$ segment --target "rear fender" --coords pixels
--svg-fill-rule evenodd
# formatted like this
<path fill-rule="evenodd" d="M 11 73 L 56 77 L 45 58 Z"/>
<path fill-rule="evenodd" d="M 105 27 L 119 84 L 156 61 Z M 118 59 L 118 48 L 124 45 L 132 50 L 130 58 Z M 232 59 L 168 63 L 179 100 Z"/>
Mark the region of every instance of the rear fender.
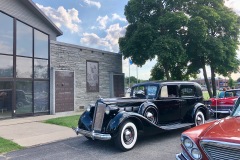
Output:
<path fill-rule="evenodd" d="M 204 115 L 206 120 L 210 119 L 209 118 L 209 111 L 207 107 L 205 107 L 203 103 L 197 103 L 196 105 L 195 103 L 194 109 L 191 115 L 192 119 L 194 120 L 196 112 L 199 110 L 201 110 L 202 111 Z"/>

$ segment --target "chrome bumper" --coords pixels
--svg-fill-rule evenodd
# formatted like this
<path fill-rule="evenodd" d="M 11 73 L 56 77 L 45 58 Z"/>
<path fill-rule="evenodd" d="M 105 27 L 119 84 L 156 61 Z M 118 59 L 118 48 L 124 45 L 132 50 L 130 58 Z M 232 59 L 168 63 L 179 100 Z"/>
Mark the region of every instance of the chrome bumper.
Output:
<path fill-rule="evenodd" d="M 176 160 L 189 160 L 185 158 L 182 154 L 183 153 L 178 153 L 180 154 L 176 154 Z"/>
<path fill-rule="evenodd" d="M 230 109 L 228 110 L 214 110 L 210 108 L 209 109 L 210 113 L 219 113 L 226 114 L 230 114 L 231 110 Z"/>
<path fill-rule="evenodd" d="M 111 139 L 111 135 L 110 134 L 106 134 L 96 133 L 93 131 L 92 132 L 81 129 L 77 127 L 78 128 L 73 128 L 75 127 L 71 128 L 74 130 L 77 135 L 80 134 L 84 135 L 84 136 L 92 138 L 94 141 L 95 139 L 102 140 L 109 140 Z"/>

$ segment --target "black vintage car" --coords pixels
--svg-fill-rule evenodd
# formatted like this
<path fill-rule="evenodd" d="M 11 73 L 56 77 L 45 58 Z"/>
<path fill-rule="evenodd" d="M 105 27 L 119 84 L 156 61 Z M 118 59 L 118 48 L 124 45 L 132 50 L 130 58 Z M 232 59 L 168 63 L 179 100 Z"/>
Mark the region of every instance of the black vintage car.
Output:
<path fill-rule="evenodd" d="M 209 111 L 204 105 L 201 87 L 199 84 L 192 82 L 184 82 L 146 82 L 137 84 L 132 87 L 130 97 L 104 99 L 100 99 L 94 104 L 89 106 L 85 112 L 80 117 L 77 128 L 73 128 L 76 133 L 84 135 L 87 139 L 92 140 L 98 139 L 99 140 L 114 140 L 116 146 L 125 151 L 132 149 L 137 141 L 138 134 L 141 133 L 147 134 L 148 133 L 162 132 L 167 130 L 171 130 L 189 126 L 196 126 L 205 123 L 205 120 L 209 119 Z"/>

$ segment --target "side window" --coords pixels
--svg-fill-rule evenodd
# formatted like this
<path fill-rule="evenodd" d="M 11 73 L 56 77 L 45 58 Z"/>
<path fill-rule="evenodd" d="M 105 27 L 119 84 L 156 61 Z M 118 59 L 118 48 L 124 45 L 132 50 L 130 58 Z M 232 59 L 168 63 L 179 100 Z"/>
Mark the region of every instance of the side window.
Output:
<path fill-rule="evenodd" d="M 159 96 L 164 97 L 178 97 L 177 91 L 178 87 L 177 85 L 170 85 L 166 86 L 163 86 L 161 89 L 161 95 Z"/>
<path fill-rule="evenodd" d="M 195 96 L 195 87 L 192 85 L 182 85 L 180 91 L 181 97 L 184 97 Z"/>
<path fill-rule="evenodd" d="M 167 86 L 163 86 L 161 89 L 161 92 L 160 97 L 168 97 L 168 91 Z"/>

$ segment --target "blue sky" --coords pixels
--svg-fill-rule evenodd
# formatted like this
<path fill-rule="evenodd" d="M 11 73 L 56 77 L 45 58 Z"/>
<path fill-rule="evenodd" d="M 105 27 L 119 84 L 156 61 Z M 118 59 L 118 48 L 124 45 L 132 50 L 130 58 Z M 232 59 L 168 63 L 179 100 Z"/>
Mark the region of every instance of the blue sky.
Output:
<path fill-rule="evenodd" d="M 124 15 L 124 8 L 128 1 L 129 0 L 33 0 L 42 11 L 63 31 L 63 35 L 57 38 L 57 40 L 63 42 L 93 48 L 114 52 L 119 53 L 118 38 L 124 36 L 126 30 L 127 22 Z M 145 65 L 138 69 L 138 78 L 146 80 L 150 78 L 150 71 L 156 62 L 154 59 L 152 62 L 148 61 Z M 240 0 L 227 0 L 226 5 L 230 7 L 240 15 Z M 127 77 L 129 74 L 129 69 L 128 60 L 123 60 L 123 71 Z M 136 66 L 131 64 L 130 69 L 130 75 L 136 77 Z"/>

